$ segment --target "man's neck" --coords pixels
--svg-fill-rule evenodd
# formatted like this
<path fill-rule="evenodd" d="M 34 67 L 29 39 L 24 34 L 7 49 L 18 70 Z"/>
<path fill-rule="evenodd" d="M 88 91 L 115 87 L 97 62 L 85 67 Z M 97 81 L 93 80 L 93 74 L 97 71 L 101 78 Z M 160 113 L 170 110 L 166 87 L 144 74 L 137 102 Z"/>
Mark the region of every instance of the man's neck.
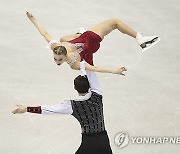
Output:
<path fill-rule="evenodd" d="M 84 96 L 88 93 L 79 93 L 78 92 L 79 96 Z"/>

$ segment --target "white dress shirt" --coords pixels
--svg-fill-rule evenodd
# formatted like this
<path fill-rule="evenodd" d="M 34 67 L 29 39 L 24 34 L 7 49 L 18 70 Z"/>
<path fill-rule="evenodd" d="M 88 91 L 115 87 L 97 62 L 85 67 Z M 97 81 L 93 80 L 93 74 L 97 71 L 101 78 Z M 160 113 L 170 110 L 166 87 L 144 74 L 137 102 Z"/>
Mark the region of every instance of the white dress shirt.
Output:
<path fill-rule="evenodd" d="M 64 100 L 64 101 L 56 105 L 43 105 L 41 106 L 42 114 L 71 114 L 73 113 L 72 104 L 71 106 L 71 101 L 69 100 Z M 87 94 L 83 96 L 80 96 L 74 100 L 78 100 L 81 101 L 86 100 L 90 98 L 92 93 L 91 92 L 91 91 L 95 92 L 100 95 L 102 95 L 102 91 L 101 91 L 99 83 L 96 75 L 95 72 L 87 71 L 86 72 L 90 86 L 90 88 Z"/>

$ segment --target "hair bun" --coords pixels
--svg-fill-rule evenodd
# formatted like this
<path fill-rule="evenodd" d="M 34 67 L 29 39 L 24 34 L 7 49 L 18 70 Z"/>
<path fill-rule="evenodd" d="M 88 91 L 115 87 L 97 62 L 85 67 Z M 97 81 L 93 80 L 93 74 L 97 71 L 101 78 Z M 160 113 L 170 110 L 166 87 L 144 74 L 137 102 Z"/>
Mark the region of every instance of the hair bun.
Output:
<path fill-rule="evenodd" d="M 53 52 L 58 55 L 67 55 L 67 51 L 65 47 L 63 46 L 58 46 L 54 48 Z"/>

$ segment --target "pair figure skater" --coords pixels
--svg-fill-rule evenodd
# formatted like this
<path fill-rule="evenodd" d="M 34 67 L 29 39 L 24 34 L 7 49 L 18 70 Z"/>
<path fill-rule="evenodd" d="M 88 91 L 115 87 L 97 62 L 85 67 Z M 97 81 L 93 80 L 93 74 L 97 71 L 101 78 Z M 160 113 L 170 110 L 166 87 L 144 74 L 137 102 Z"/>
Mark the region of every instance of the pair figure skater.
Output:
<path fill-rule="evenodd" d="M 81 34 L 76 34 L 68 36 L 61 37 L 59 41 L 55 40 L 42 26 L 31 13 L 27 12 L 27 16 L 29 19 L 35 26 L 39 31 L 41 35 L 45 38 L 48 43 L 47 47 L 53 51 L 54 59 L 57 65 L 61 65 L 65 62 L 69 64 L 71 68 L 75 70 L 79 70 L 80 68 L 80 62 L 83 60 L 87 62 L 86 67 L 85 65 L 86 70 L 105 73 L 112 73 L 114 74 L 125 75 L 121 73 L 124 69 L 124 67 L 112 69 L 110 68 L 106 68 L 94 66 L 93 59 L 93 53 L 94 53 L 98 50 L 100 46 L 100 42 L 104 39 L 104 37 L 114 30 L 116 29 L 125 34 L 135 39 L 140 46 L 142 50 L 143 51 L 147 50 L 160 41 L 160 38 L 157 36 L 143 36 L 118 19 L 111 19 L 103 22 L 93 27 Z"/>
<path fill-rule="evenodd" d="M 94 66 L 93 59 L 93 54 L 100 48 L 100 43 L 104 38 L 107 35 L 113 30 L 117 29 L 121 32 L 130 36 L 136 39 L 137 43 L 139 44 L 143 51 L 147 50 L 160 41 L 160 38 L 157 36 L 143 36 L 135 31 L 124 23 L 118 19 L 111 19 L 104 22 L 92 28 L 87 31 L 72 35 L 63 37 L 58 41 L 51 37 L 43 27 L 39 24 L 35 18 L 31 13 L 27 12 L 27 16 L 39 31 L 42 36 L 46 39 L 48 43 L 47 48 L 52 49 L 55 61 L 57 65 L 61 65 L 62 63 L 67 62 L 73 70 L 81 70 L 81 75 L 80 75 L 74 79 L 74 87 L 77 91 L 79 95 L 79 98 L 72 100 L 66 100 L 61 103 L 57 105 L 45 105 L 34 107 L 27 107 L 23 105 L 18 105 L 18 108 L 13 111 L 14 114 L 28 112 L 42 114 L 69 114 L 74 116 L 79 122 L 81 126 L 82 132 L 82 140 L 81 144 L 79 148 L 76 152 L 76 154 L 113 154 L 111 149 L 107 132 L 105 128 L 103 111 L 102 94 L 95 72 L 110 73 L 122 75 L 126 75 L 123 73 L 128 70 L 124 67 L 118 68 L 117 69 L 105 68 Z"/>
<path fill-rule="evenodd" d="M 112 154 L 112 150 L 110 145 L 109 138 L 107 132 L 105 128 L 104 117 L 103 112 L 102 93 L 98 80 L 96 76 L 95 72 L 89 71 L 85 71 L 85 66 L 86 62 L 84 61 L 80 64 L 81 66 L 82 74 L 78 76 L 74 79 L 74 87 L 76 91 L 77 91 L 79 96 L 77 99 L 71 100 L 65 100 L 62 102 L 56 105 L 45 105 L 33 107 L 21 105 L 18 105 L 18 108 L 13 111 L 14 114 L 21 113 L 25 113 L 27 112 L 41 114 L 65 114 L 74 116 L 79 122 L 81 126 L 82 132 L 82 141 L 80 146 L 76 152 L 75 154 Z"/>

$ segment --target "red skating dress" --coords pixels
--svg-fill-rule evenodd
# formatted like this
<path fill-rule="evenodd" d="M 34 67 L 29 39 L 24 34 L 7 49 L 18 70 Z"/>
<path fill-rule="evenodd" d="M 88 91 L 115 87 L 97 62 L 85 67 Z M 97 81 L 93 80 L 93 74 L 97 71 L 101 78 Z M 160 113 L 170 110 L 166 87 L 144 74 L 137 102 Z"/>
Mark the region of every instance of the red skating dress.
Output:
<path fill-rule="evenodd" d="M 81 60 L 84 60 L 91 65 L 95 65 L 93 63 L 93 53 L 94 53 L 98 50 L 100 46 L 100 42 L 102 41 L 102 38 L 97 34 L 91 31 L 87 31 L 82 34 L 82 35 L 75 39 L 68 41 L 69 42 L 73 44 L 79 43 L 83 43 L 84 45 L 82 47 L 82 51 L 80 53 Z"/>

